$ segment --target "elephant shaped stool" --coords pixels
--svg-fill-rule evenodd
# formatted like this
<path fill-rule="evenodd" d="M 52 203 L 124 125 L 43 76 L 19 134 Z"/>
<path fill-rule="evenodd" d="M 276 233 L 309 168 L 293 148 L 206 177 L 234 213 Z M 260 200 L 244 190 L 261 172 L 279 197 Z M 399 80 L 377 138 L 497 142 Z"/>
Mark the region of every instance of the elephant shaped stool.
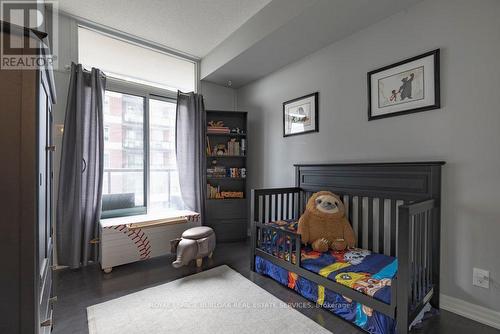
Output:
<path fill-rule="evenodd" d="M 215 234 L 212 228 L 205 226 L 201 226 L 188 229 L 182 233 L 182 238 L 173 240 L 171 242 L 172 248 L 172 252 L 177 254 L 176 260 L 172 264 L 173 267 L 178 268 L 189 263 L 191 260 L 196 259 L 196 263 L 197 267 L 201 267 L 202 263 L 202 258 L 206 256 L 211 257 L 216 244 Z"/>

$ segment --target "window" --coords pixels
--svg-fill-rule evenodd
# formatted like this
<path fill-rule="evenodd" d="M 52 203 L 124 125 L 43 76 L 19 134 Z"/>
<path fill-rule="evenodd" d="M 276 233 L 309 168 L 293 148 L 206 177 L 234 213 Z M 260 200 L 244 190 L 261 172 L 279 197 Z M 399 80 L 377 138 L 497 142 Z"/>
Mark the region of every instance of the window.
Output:
<path fill-rule="evenodd" d="M 104 127 L 108 133 L 108 139 L 104 145 L 105 167 L 104 171 L 103 204 L 103 217 L 119 216 L 138 213 L 157 212 L 173 208 L 180 209 L 185 207 L 181 198 L 175 152 L 175 134 L 176 104 L 174 99 L 162 98 L 145 93 L 142 96 L 108 90 L 105 94 Z M 149 142 L 144 139 L 149 137 Z"/>
<path fill-rule="evenodd" d="M 86 68 L 97 67 L 107 75 L 107 80 L 104 105 L 104 169 L 102 214 L 103 218 L 161 211 L 171 209 L 183 209 L 184 205 L 181 198 L 175 151 L 176 91 L 195 91 L 197 79 L 197 62 L 138 44 L 134 41 L 98 31 L 88 27 L 78 26 L 78 61 Z"/>
<path fill-rule="evenodd" d="M 83 26 L 78 26 L 78 62 L 88 68 L 95 67 L 100 69 L 109 77 L 116 78 L 136 83 L 143 84 L 172 91 L 180 90 L 186 92 L 195 90 L 196 74 L 196 63 L 190 60 L 185 59 L 119 39 Z"/>
<path fill-rule="evenodd" d="M 104 153 L 104 155 L 103 164 L 104 168 L 110 168 L 110 156 L 108 152 Z"/>
<path fill-rule="evenodd" d="M 155 99 L 149 99 L 149 106 L 151 142 L 150 148 L 151 166 L 150 180 L 151 188 L 151 200 L 150 205 L 152 210 L 160 210 L 166 207 L 173 207 L 180 208 L 184 206 L 180 195 L 179 179 L 176 162 L 175 147 L 176 102 L 166 101 Z"/>
<path fill-rule="evenodd" d="M 107 141 L 105 142 L 109 141 L 109 127 L 104 127 L 104 141 Z"/>
<path fill-rule="evenodd" d="M 108 156 L 107 166 L 104 170 L 103 195 L 103 215 L 119 215 L 125 213 L 137 213 L 145 211 L 145 189 L 144 182 L 145 178 L 144 165 L 144 114 L 145 110 L 143 97 L 136 96 L 109 91 L 105 92 L 106 107 L 104 111 L 104 128 L 114 134 L 104 144 L 104 156 Z M 130 121 L 125 116 L 132 104 L 135 108 L 133 112 L 142 114 L 142 119 L 136 118 Z"/>

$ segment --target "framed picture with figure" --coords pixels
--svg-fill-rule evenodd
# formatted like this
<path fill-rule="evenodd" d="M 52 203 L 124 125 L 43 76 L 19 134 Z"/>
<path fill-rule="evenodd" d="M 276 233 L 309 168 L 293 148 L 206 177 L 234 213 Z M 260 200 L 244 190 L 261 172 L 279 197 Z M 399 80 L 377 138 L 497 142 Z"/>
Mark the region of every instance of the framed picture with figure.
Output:
<path fill-rule="evenodd" d="M 287 101 L 283 103 L 283 136 L 285 137 L 302 134 L 313 132 L 318 132 L 318 104 L 319 92 L 318 92 Z"/>
<path fill-rule="evenodd" d="M 367 76 L 368 82 L 368 121 L 377 119 L 407 114 L 440 108 L 440 50 L 437 49 L 415 57 L 369 72 Z"/>

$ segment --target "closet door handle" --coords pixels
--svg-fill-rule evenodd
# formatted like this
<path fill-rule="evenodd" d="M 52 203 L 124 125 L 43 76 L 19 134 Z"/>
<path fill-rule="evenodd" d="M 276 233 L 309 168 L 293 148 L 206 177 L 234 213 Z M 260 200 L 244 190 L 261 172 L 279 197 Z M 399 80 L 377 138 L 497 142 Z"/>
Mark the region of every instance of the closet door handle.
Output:
<path fill-rule="evenodd" d="M 54 145 L 50 145 L 52 146 L 47 146 L 46 149 L 47 151 L 54 152 L 56 151 L 56 146 Z"/>

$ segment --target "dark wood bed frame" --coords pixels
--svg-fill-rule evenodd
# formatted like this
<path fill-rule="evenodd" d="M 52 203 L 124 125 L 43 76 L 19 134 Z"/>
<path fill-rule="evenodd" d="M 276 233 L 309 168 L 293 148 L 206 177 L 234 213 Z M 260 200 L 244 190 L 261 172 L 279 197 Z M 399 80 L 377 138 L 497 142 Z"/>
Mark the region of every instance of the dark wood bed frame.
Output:
<path fill-rule="evenodd" d="M 410 325 L 429 300 L 433 307 L 439 309 L 440 231 L 441 167 L 445 162 L 325 164 L 296 164 L 296 187 L 288 188 L 252 190 L 251 229 L 252 234 L 251 269 L 255 272 L 255 256 L 259 256 L 285 269 L 374 309 L 396 320 L 396 333 L 408 333 Z M 396 278 L 392 280 L 390 305 L 300 267 L 301 242 L 300 235 L 265 224 L 272 221 L 299 218 L 311 194 L 321 190 L 328 190 L 340 195 L 346 207 L 346 213 L 357 235 L 357 246 L 375 252 L 396 256 L 398 260 L 398 270 Z M 292 262 L 292 256 L 287 260 L 274 256 L 272 251 L 261 246 L 266 231 L 290 238 L 289 253 L 295 252 L 295 262 Z"/>

